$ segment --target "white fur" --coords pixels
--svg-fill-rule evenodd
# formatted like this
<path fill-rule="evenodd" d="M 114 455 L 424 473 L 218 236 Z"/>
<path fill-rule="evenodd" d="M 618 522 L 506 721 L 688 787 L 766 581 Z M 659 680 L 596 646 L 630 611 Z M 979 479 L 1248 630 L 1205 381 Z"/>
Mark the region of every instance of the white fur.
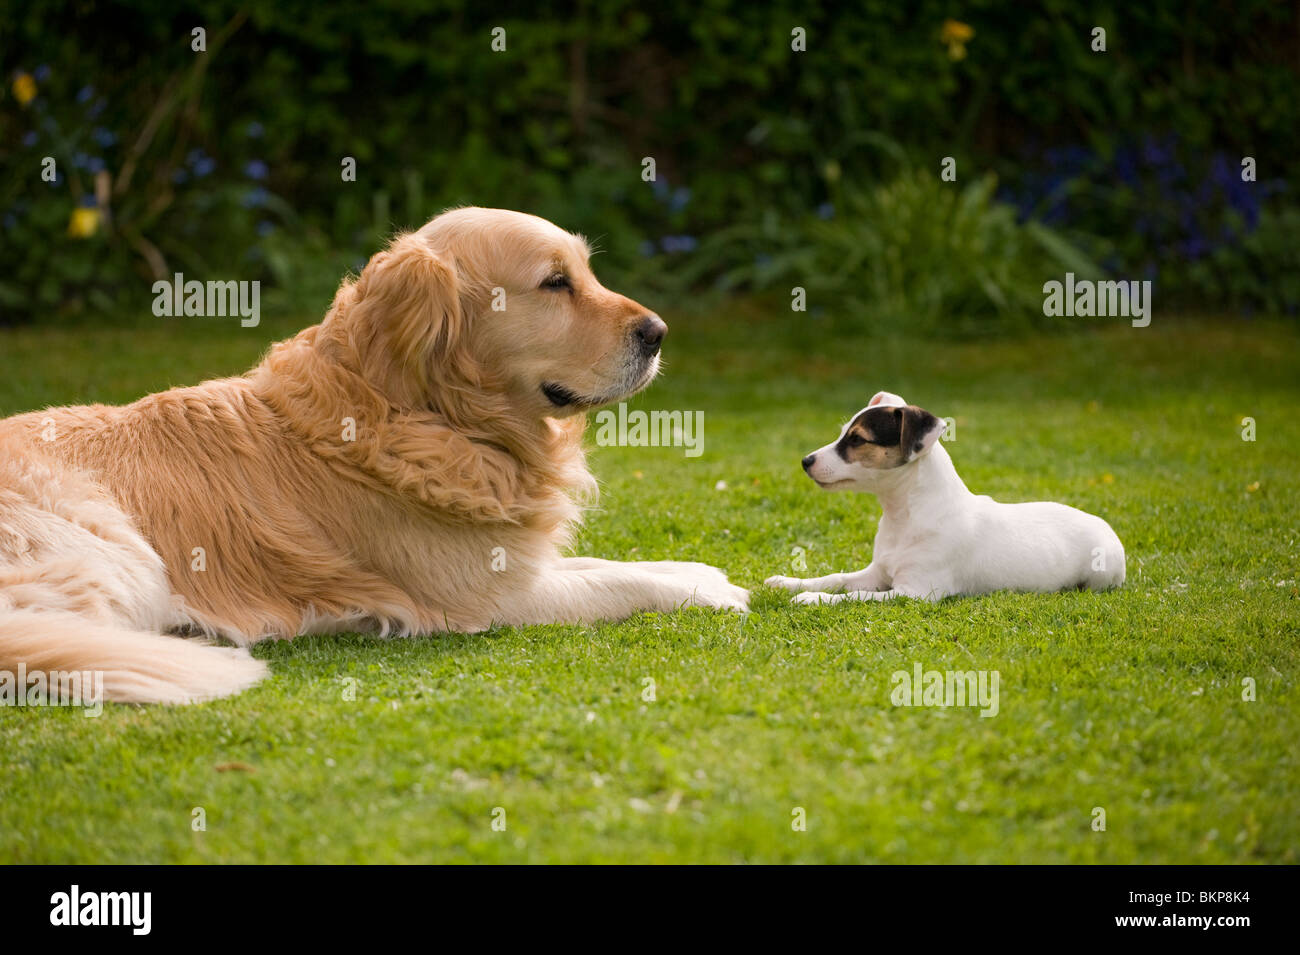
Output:
<path fill-rule="evenodd" d="M 838 440 L 816 451 L 808 474 L 823 485 L 843 482 L 832 489 L 868 491 L 877 495 L 883 510 L 870 564 L 861 571 L 807 579 L 773 576 L 765 583 L 795 592 L 797 603 L 831 603 L 847 600 L 885 600 L 901 596 L 937 601 L 949 596 L 983 594 L 996 591 L 1052 592 L 1079 587 L 1100 590 L 1121 585 L 1125 578 L 1125 556 L 1120 540 L 1104 519 L 1058 503 L 1043 502 L 1006 504 L 970 492 L 957 474 L 947 450 L 938 441 L 942 426 L 923 437 L 924 450 L 900 467 L 881 470 L 846 462 L 834 451 Z M 899 396 L 881 391 L 868 406 L 905 406 Z"/>
<path fill-rule="evenodd" d="M 267 673 L 265 664 L 251 657 L 246 649 L 212 646 L 207 641 L 161 636 L 158 631 L 184 625 L 183 613 L 170 592 L 162 560 L 108 496 L 80 473 L 34 458 L 0 455 L 0 669 L 13 669 L 20 660 L 32 671 L 97 671 L 103 674 L 105 698 L 126 702 L 186 703 L 223 696 L 257 684 Z"/>

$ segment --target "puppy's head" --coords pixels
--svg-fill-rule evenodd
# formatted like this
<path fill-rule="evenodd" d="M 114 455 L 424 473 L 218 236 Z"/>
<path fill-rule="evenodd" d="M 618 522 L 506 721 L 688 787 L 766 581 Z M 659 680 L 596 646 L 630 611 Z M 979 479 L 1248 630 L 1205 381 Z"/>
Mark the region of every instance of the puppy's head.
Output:
<path fill-rule="evenodd" d="M 897 395 L 881 392 L 843 427 L 837 440 L 807 455 L 802 462 L 805 472 L 825 490 L 876 490 L 883 475 L 911 464 L 928 451 L 943 433 L 945 422 L 922 408 L 906 404 Z"/>
<path fill-rule="evenodd" d="M 514 414 L 527 418 L 563 417 L 630 396 L 648 385 L 659 371 L 659 350 L 667 328 L 657 315 L 635 302 L 600 285 L 589 265 L 590 251 L 583 239 L 537 217 L 504 210 L 463 207 L 440 215 L 418 231 L 399 237 L 367 265 L 357 282 L 354 314 L 372 301 L 373 335 L 396 363 L 401 399 L 421 405 L 431 399 L 421 391 L 454 389 L 491 393 L 506 401 Z"/>

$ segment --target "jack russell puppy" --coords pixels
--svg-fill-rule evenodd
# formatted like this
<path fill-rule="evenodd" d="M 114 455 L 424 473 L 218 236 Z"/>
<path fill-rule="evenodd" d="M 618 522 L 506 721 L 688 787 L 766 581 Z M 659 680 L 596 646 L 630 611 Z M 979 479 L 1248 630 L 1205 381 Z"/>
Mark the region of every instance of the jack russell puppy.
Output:
<path fill-rule="evenodd" d="M 1055 502 L 1005 504 L 970 492 L 957 474 L 947 450 L 938 442 L 946 422 L 890 393 L 880 392 L 843 428 L 837 440 L 802 459 L 803 470 L 824 490 L 863 490 L 877 495 L 883 509 L 870 563 L 864 570 L 806 579 L 772 576 L 765 583 L 795 592 L 796 603 L 833 603 L 845 600 L 885 600 L 900 596 L 937 601 L 949 596 L 983 594 L 999 590 L 1053 592 L 1072 588 L 1102 590 L 1121 585 L 1125 578 L 1125 554 L 1120 540 L 1105 520 Z"/>

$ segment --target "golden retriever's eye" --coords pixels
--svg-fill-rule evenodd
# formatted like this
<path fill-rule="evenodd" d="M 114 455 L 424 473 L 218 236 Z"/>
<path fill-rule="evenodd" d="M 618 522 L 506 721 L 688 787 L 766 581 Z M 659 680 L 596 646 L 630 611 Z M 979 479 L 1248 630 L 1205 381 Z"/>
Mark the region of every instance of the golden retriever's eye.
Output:
<path fill-rule="evenodd" d="M 572 290 L 572 285 L 568 276 L 562 273 L 558 273 L 549 277 L 542 283 L 541 287 L 545 289 L 558 290 Z"/>

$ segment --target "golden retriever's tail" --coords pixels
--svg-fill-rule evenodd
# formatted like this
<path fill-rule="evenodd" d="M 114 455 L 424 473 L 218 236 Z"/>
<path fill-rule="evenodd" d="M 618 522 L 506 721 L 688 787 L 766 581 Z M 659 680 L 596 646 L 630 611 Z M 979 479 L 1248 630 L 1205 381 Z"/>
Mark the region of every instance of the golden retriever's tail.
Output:
<path fill-rule="evenodd" d="M 250 656 L 247 650 L 219 647 L 189 639 L 118 628 L 66 612 L 14 609 L 0 611 L 0 672 L 19 673 L 22 665 L 30 683 L 36 673 L 53 688 L 61 676 L 80 674 L 98 687 L 102 675 L 102 700 L 147 703 L 189 703 L 232 695 L 251 687 L 267 675 L 266 664 Z"/>

